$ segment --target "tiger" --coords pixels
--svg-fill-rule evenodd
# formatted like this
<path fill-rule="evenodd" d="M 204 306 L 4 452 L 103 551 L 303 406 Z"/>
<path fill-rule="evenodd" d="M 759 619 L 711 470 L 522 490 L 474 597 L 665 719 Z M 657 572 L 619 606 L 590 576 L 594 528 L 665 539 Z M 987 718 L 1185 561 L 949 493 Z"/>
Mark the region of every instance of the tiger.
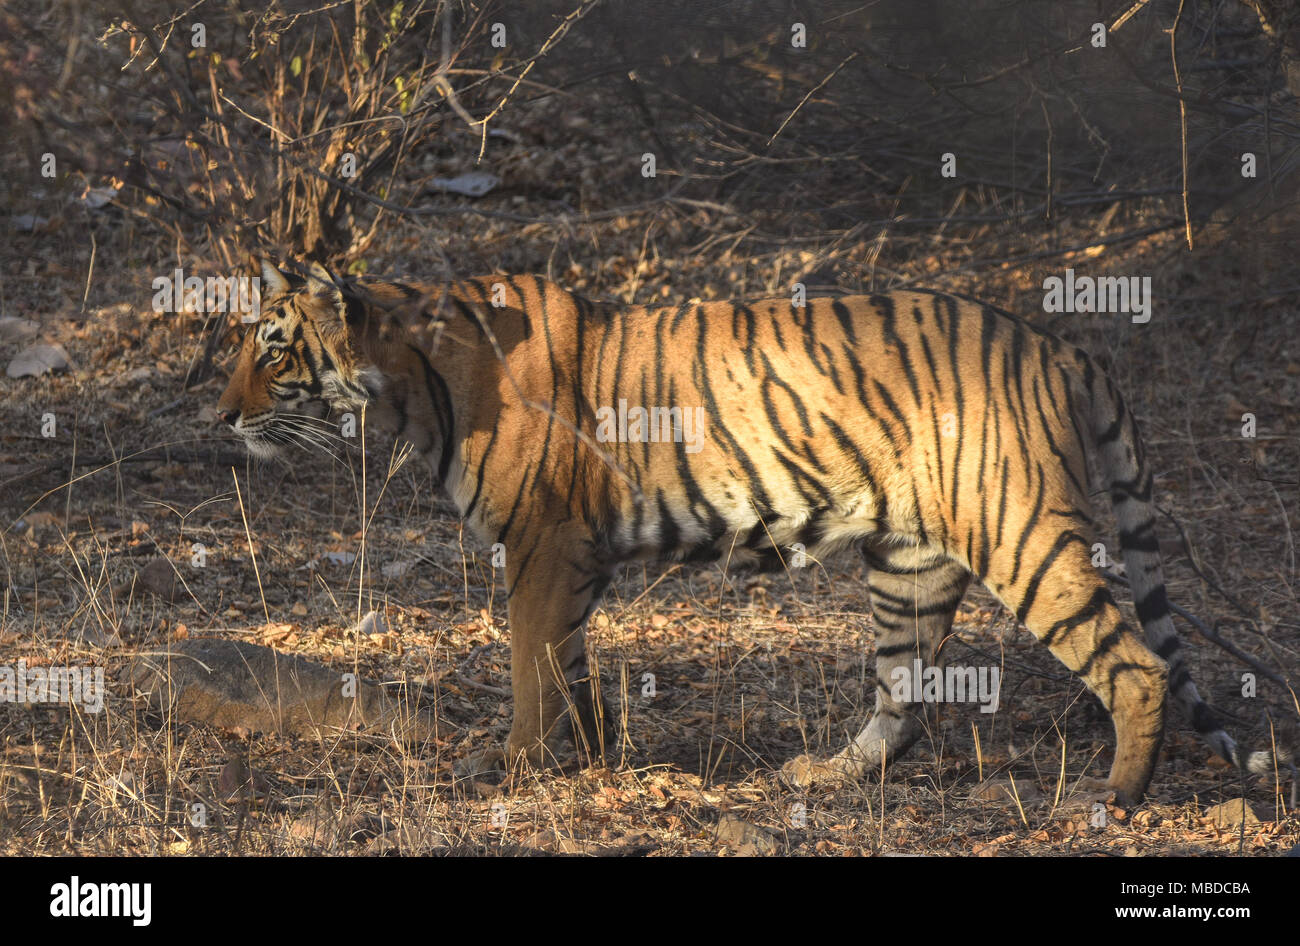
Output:
<path fill-rule="evenodd" d="M 492 275 L 429 283 L 337 276 L 318 263 L 289 266 L 252 258 L 261 286 L 261 315 L 246 330 L 216 414 L 257 456 L 273 456 L 291 443 L 320 444 L 318 425 L 327 413 L 357 412 L 413 446 L 476 538 L 504 548 L 513 714 L 506 744 L 477 751 L 464 769 L 473 774 L 602 758 L 613 732 L 588 657 L 585 624 L 622 564 L 644 559 L 784 568 L 796 548 L 815 561 L 855 545 L 864 557 L 875 628 L 876 706 L 857 736 L 830 758 L 798 755 L 778 773 L 793 788 L 850 783 L 900 757 L 925 731 L 925 707 L 891 685 L 899 668 L 936 667 L 968 584 L 975 578 L 1100 699 L 1114 723 L 1115 750 L 1106 785 L 1121 804 L 1137 804 L 1148 789 L 1164 734 L 1168 694 L 1213 752 L 1242 770 L 1271 771 L 1274 753 L 1241 751 L 1193 683 L 1170 615 L 1152 501 L 1152 476 L 1136 420 L 1113 382 L 1084 350 L 994 306 L 952 294 L 913 289 L 831 297 L 696 302 L 654 307 L 595 302 L 537 276 Z M 1089 476 L 1099 477 L 1114 507 L 1120 547 L 1142 635 L 1125 618 L 1093 557 L 1098 528 L 1090 503 Z"/>

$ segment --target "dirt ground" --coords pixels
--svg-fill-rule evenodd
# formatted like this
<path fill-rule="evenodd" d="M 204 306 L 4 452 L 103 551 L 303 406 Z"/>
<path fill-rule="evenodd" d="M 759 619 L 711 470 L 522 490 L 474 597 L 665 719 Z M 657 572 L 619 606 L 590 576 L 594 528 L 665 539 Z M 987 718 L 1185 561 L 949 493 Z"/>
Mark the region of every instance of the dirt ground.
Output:
<path fill-rule="evenodd" d="M 802 794 L 782 786 L 775 772 L 793 754 L 835 752 L 869 714 L 874 686 L 873 631 L 862 565 L 851 553 L 789 575 L 725 574 L 719 566 L 628 566 L 592 619 L 589 642 L 622 738 L 601 769 L 523 775 L 507 792 L 453 783 L 452 766 L 507 734 L 510 640 L 500 576 L 419 467 L 378 434 L 338 460 L 302 452 L 274 464 L 251 463 L 212 412 L 231 359 L 223 348 L 213 378 L 187 390 L 182 383 L 205 340 L 202 316 L 153 312 L 151 281 L 176 266 L 178 254 L 112 205 L 88 220 L 72 215 L 6 238 L 1 314 L 30 320 L 68 352 L 70 370 L 0 382 L 6 420 L 0 433 L 0 551 L 5 581 L 0 650 L 6 664 L 102 666 L 110 689 L 102 712 L 0 702 L 0 853 L 154 854 L 472 852 L 1048 855 L 1279 854 L 1300 842 L 1290 777 L 1240 779 L 1173 713 L 1148 800 L 1135 812 L 1109 806 L 1075 784 L 1108 772 L 1114 737 L 1102 706 L 984 591 L 971 590 L 947 654 L 1003 669 L 1000 711 L 945 706 L 934 731 L 886 774 L 834 792 Z M 910 282 L 977 295 L 1067 336 L 1102 358 L 1140 417 L 1152 461 L 1171 598 L 1258 662 L 1295 680 L 1300 661 L 1296 545 L 1300 356 L 1293 299 L 1259 292 L 1264 276 L 1292 266 L 1293 232 L 1280 223 L 1207 231 L 1192 252 L 1175 230 L 1112 246 L 1091 243 L 1095 219 L 1067 221 L 1062 242 L 1078 252 L 967 268 L 1005 248 L 936 240 L 928 254 L 882 255 L 876 234 L 846 229 L 831 247 L 762 239 L 765 220 L 672 201 L 645 204 L 644 181 L 618 164 L 606 122 L 543 102 L 509 111 L 491 163 L 505 183 L 480 206 L 541 217 L 556 207 L 543 183 L 549 167 L 584 164 L 573 206 L 634 207 L 575 229 L 472 215 L 390 223 L 364 260 L 370 273 L 435 274 L 446 258 L 465 274 L 498 270 L 542 273 L 592 297 L 641 302 L 756 296 L 784 289 L 795 272 L 846 291 Z M 422 683 L 441 722 L 436 740 L 407 746 L 376 732 L 331 732 L 311 741 L 190 726 L 150 711 L 115 680 L 128 659 L 172 641 L 209 635 L 254 641 L 383 681 Z M 1294 694 L 1260 677 L 1256 694 L 1242 695 L 1248 666 L 1179 620 L 1194 678 L 1246 746 L 1288 738 L 1300 714 Z M 1042 279 L 1075 264 L 1154 276 L 1161 306 L 1150 324 L 1042 312 Z M 473 170 L 478 138 L 450 127 L 446 149 L 421 165 L 422 174 Z M 1210 806 L 1246 796 L 1258 819 L 1242 826 L 1217 825 Z M 201 247 L 178 248 L 187 269 L 216 271 Z M 358 618 L 373 610 L 386 616 L 385 632 L 357 633 Z M 156 591 L 160 560 L 182 583 L 174 595 Z M 0 338 L 0 361 L 9 362 L 32 338 Z M 256 792 L 231 791 L 235 772 L 252 770 Z M 1243 413 L 1257 416 L 1256 437 L 1241 436 Z M 206 828 L 189 823 L 195 803 L 209 813 Z"/>

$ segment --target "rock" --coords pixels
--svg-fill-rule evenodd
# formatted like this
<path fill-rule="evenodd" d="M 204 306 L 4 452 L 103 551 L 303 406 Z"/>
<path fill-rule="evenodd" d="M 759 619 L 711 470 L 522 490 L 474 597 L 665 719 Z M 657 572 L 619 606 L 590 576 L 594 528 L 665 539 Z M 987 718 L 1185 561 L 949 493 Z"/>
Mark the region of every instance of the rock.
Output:
<path fill-rule="evenodd" d="M 13 226 L 18 232 L 31 232 L 39 230 L 45 227 L 49 222 L 49 218 L 31 214 L 22 214 L 20 215 L 12 215 L 10 219 Z"/>
<path fill-rule="evenodd" d="M 310 810 L 291 820 L 286 826 L 288 835 L 319 847 L 330 848 L 342 842 L 364 844 L 376 838 L 398 832 L 398 827 L 385 816 L 363 813 L 355 813 L 342 817 L 319 810 Z"/>
<path fill-rule="evenodd" d="M 452 193 L 474 197 L 484 196 L 500 183 L 500 179 L 495 175 L 488 172 L 476 171 L 471 171 L 459 175 L 453 178 L 434 178 L 428 186 L 428 190 Z"/>
<path fill-rule="evenodd" d="M 403 850 L 399 832 L 391 832 L 374 838 L 366 842 L 363 851 L 364 856 L 389 856 L 401 854 Z"/>
<path fill-rule="evenodd" d="M 1208 808 L 1203 816 L 1211 820 L 1220 829 L 1239 827 L 1243 822 L 1247 825 L 1260 824 L 1261 820 L 1254 810 L 1244 798 L 1239 797 Z"/>
<path fill-rule="evenodd" d="M 106 648 L 119 647 L 123 645 L 123 640 L 116 631 L 107 633 L 92 625 L 84 625 L 79 627 L 68 628 L 67 633 L 68 640 L 73 643 L 89 647 Z"/>
<path fill-rule="evenodd" d="M 59 344 L 41 343 L 28 347 L 15 356 L 10 362 L 7 368 L 7 376 L 13 379 L 38 376 L 53 371 L 61 371 L 70 367 L 71 361 L 65 349 Z"/>
<path fill-rule="evenodd" d="M 717 843 L 721 846 L 726 846 L 737 856 L 755 856 L 774 853 L 778 848 L 778 842 L 772 832 L 749 823 L 736 815 L 724 814 L 719 820 L 716 837 Z"/>
<path fill-rule="evenodd" d="M 217 783 L 219 792 L 228 804 L 243 801 L 262 801 L 270 794 L 270 783 L 260 771 L 250 768 L 242 758 L 236 757 L 229 760 L 219 773 Z"/>
<path fill-rule="evenodd" d="M 381 569 L 381 573 L 384 578 L 392 580 L 404 577 L 413 569 L 416 563 L 412 561 L 392 561 L 383 565 Z"/>
<path fill-rule="evenodd" d="M 444 856 L 455 852 L 447 846 L 445 836 L 435 830 L 422 826 L 404 823 L 390 828 L 383 833 L 366 841 L 362 849 L 363 856 L 403 855 Z M 518 853 L 530 853 L 522 849 Z M 480 854 L 475 850 L 467 853 Z"/>
<path fill-rule="evenodd" d="M 1035 784 L 1027 780 L 1018 781 L 1013 785 L 1010 779 L 988 779 L 973 788 L 969 796 L 972 801 L 980 801 L 1011 805 L 1016 805 L 1018 800 L 1022 806 L 1036 804 L 1042 800 L 1042 793 Z"/>
<path fill-rule="evenodd" d="M 569 854 L 600 854 L 600 848 L 592 843 L 561 835 L 550 829 L 544 829 L 529 836 L 521 842 L 523 847 L 548 853 Z"/>
<path fill-rule="evenodd" d="M 1097 806 L 1107 807 L 1115 801 L 1115 793 L 1105 780 L 1083 775 L 1068 788 L 1065 796 L 1055 810 L 1057 814 L 1076 816 L 1082 812 L 1092 814 L 1099 810 Z"/>
<path fill-rule="evenodd" d="M 316 846 L 328 846 L 339 834 L 339 824 L 335 818 L 317 812 L 313 812 L 293 819 L 287 824 L 287 832 L 289 836 Z"/>
<path fill-rule="evenodd" d="M 364 635 L 382 635 L 388 631 L 388 623 L 384 615 L 372 609 L 364 615 L 358 623 L 349 630 L 349 634 Z"/>
<path fill-rule="evenodd" d="M 361 843 L 394 830 L 395 826 L 388 818 L 382 815 L 355 813 L 345 819 L 343 827 L 344 835 L 354 843 Z"/>
<path fill-rule="evenodd" d="M 151 706 L 182 721 L 205 724 L 237 732 L 274 732 L 312 738 L 331 730 L 364 728 L 387 731 L 408 742 L 433 740 L 437 724 L 431 713 L 414 705 L 413 699 L 403 702 L 395 691 L 361 679 L 350 684 L 351 673 L 245 641 L 214 639 L 187 639 L 170 644 L 165 650 L 136 657 L 122 672 L 119 680 L 147 698 Z"/>
<path fill-rule="evenodd" d="M 155 558 L 139 570 L 136 577 L 137 586 L 157 596 L 167 603 L 174 603 L 183 589 L 177 579 L 176 570 L 167 558 Z"/>
<path fill-rule="evenodd" d="M 2 316 L 0 320 L 0 342 L 26 339 L 38 334 L 40 328 L 37 322 L 27 319 L 10 316 Z"/>

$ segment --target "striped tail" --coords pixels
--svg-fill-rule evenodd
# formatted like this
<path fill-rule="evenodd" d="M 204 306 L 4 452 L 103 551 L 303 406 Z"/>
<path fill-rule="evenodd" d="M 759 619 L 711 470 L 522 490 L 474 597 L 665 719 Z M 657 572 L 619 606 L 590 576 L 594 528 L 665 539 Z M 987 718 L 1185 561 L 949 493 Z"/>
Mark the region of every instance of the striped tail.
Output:
<path fill-rule="evenodd" d="M 1156 530 L 1156 515 L 1151 499 L 1152 483 L 1136 421 L 1109 379 L 1089 363 L 1088 376 L 1099 466 L 1114 507 L 1125 568 L 1136 609 L 1149 647 L 1169 665 L 1168 688 L 1181 711 L 1213 752 L 1242 771 L 1273 775 L 1277 764 L 1292 766 L 1291 755 L 1283 750 L 1244 752 L 1224 729 L 1217 713 L 1202 699 L 1186 665 L 1180 639 L 1171 618 Z"/>

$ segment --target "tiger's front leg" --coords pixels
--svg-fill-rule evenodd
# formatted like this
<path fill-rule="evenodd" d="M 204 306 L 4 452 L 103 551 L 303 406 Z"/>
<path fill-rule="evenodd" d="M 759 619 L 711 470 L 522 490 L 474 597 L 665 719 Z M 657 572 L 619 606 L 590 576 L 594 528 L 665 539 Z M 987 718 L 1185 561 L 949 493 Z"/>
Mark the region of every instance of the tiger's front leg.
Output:
<path fill-rule="evenodd" d="M 473 758 L 467 767 L 469 774 L 478 774 L 505 764 L 507 768 L 522 760 L 535 767 L 558 766 L 577 756 L 583 762 L 601 759 L 607 745 L 612 747 L 611 728 L 605 716 L 597 682 L 590 676 L 585 641 L 585 622 L 593 603 L 609 578 L 588 556 L 591 540 L 569 532 L 553 531 L 506 549 L 506 565 L 513 705 L 513 722 L 504 753 L 490 750 Z"/>

